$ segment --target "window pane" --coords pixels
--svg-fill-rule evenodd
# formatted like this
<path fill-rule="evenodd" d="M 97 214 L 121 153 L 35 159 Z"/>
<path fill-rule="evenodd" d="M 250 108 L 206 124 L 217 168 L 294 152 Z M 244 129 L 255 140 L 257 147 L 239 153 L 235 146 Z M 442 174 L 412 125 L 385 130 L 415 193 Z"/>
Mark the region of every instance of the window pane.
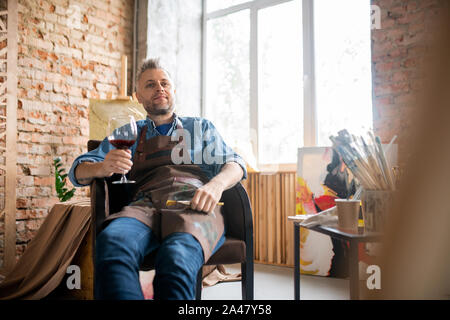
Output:
<path fill-rule="evenodd" d="M 209 20 L 207 24 L 206 91 L 205 116 L 212 121 L 219 131 L 227 144 L 231 147 L 242 146 L 243 142 L 249 142 L 250 131 L 249 108 L 249 53 L 250 23 L 249 10 L 245 10 L 220 18 Z"/>
<path fill-rule="evenodd" d="M 218 10 L 223 9 L 236 5 L 251 1 L 252 0 L 207 0 L 207 12 L 210 12 Z"/>
<path fill-rule="evenodd" d="M 370 0 L 347 0 L 344 5 L 342 1 L 330 0 L 315 0 L 314 4 L 315 16 L 315 45 L 316 93 L 318 132 L 318 146 L 331 146 L 330 135 L 334 135 L 340 130 L 346 128 L 352 133 L 361 134 L 366 132 L 372 125 L 371 74 L 371 33 Z"/>
<path fill-rule="evenodd" d="M 258 109 L 261 123 L 259 133 L 260 144 L 259 161 L 263 164 L 290 163 L 297 163 L 297 148 L 303 145 L 303 121 L 302 42 L 302 18 L 301 1 L 295 0 L 287 3 L 259 10 L 258 19 L 259 89 Z"/>

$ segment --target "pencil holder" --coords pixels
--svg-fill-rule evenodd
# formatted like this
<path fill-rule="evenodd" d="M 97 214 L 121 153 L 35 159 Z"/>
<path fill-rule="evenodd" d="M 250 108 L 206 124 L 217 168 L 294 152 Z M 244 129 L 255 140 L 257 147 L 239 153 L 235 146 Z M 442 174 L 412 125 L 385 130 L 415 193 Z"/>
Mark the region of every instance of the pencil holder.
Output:
<path fill-rule="evenodd" d="M 389 216 L 389 212 L 391 209 L 395 195 L 395 191 L 377 190 L 364 190 L 362 196 L 362 210 L 365 229 L 372 232 L 383 232 L 385 226 Z"/>

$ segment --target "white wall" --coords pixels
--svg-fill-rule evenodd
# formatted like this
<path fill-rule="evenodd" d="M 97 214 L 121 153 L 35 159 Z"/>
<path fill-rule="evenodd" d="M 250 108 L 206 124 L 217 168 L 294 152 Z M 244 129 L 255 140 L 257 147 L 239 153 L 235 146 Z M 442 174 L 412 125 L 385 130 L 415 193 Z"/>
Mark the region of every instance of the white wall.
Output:
<path fill-rule="evenodd" d="M 149 0 L 148 5 L 148 17 L 147 58 L 160 57 L 161 61 L 166 67 L 171 74 L 175 85 L 176 93 L 176 113 L 181 116 L 201 116 L 201 47 L 202 25 L 202 0 Z"/>

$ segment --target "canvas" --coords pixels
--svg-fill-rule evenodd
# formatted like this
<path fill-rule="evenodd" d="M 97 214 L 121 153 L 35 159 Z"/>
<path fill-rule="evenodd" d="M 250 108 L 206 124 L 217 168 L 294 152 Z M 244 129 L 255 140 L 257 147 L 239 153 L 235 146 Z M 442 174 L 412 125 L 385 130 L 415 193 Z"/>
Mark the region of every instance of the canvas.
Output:
<path fill-rule="evenodd" d="M 298 149 L 298 160 L 296 194 L 296 214 L 311 214 L 316 213 L 334 206 L 334 199 L 346 196 L 348 192 L 354 193 L 355 186 L 352 184 L 353 178 L 343 163 L 339 159 L 336 153 L 333 155 L 333 149 L 330 147 L 308 147 Z M 303 228 L 301 228 L 300 249 L 300 273 L 322 276 L 346 277 L 348 273 L 346 254 L 348 250 L 347 244 L 342 241 L 333 239 L 329 236 Z"/>

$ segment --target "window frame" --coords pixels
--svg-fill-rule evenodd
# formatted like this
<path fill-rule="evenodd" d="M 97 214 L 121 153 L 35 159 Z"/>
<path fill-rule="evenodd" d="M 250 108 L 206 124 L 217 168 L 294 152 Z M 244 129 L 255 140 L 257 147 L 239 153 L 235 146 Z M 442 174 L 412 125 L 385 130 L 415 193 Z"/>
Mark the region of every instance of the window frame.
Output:
<path fill-rule="evenodd" d="M 207 64 L 206 60 L 207 40 L 207 24 L 208 20 L 222 17 L 246 9 L 250 9 L 250 91 L 249 95 L 250 101 L 250 129 L 257 133 L 251 142 L 256 159 L 258 167 L 273 167 L 278 165 L 276 164 L 260 166 L 259 157 L 260 143 L 259 134 L 261 126 L 260 115 L 258 111 L 259 80 L 258 67 L 258 10 L 292 1 L 294 0 L 255 0 L 247 2 L 211 12 L 207 12 L 207 0 L 202 0 L 202 46 L 201 105 L 201 116 L 205 118 L 206 110 L 206 78 Z M 317 122 L 315 96 L 314 43 L 314 11 L 313 0 L 299 0 L 302 1 L 303 46 L 303 141 L 303 147 L 315 146 L 317 141 Z"/>

